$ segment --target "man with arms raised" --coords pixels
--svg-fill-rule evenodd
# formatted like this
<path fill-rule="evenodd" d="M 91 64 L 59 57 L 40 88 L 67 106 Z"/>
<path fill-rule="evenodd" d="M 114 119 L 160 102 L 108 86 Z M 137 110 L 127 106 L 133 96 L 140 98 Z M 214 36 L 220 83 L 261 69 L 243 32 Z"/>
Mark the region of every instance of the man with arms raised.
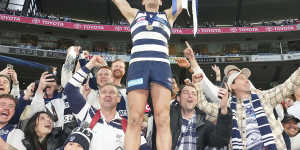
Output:
<path fill-rule="evenodd" d="M 255 91 L 251 90 L 250 80 L 248 79 L 251 74 L 250 70 L 246 68 L 240 69 L 237 68 L 235 72 L 230 74 L 228 78 L 227 84 L 231 91 L 231 98 L 229 105 L 232 110 L 233 127 L 232 134 L 232 141 L 231 145 L 230 145 L 232 149 L 263 150 L 267 149 L 270 150 L 283 150 L 287 149 L 282 135 L 283 129 L 280 123 L 274 116 L 273 109 L 276 105 L 281 103 L 284 98 L 293 93 L 300 84 L 300 67 L 283 83 L 271 89 L 262 91 Z M 217 116 L 218 104 L 214 103 L 209 103 L 204 99 L 199 99 L 198 105 L 203 111 L 212 116 Z M 228 74 L 227 70 L 224 74 Z"/>
<path fill-rule="evenodd" d="M 127 20 L 131 25 L 131 34 L 133 45 L 131 52 L 131 59 L 128 71 L 127 86 L 129 109 L 128 127 L 127 129 L 125 141 L 125 146 L 127 150 L 134 150 L 138 149 L 140 142 L 139 137 L 143 120 L 143 116 L 148 96 L 148 94 L 151 94 L 154 108 L 155 121 L 157 128 L 157 148 L 160 150 L 171 150 L 170 118 L 169 113 L 170 108 L 169 104 L 171 99 L 171 73 L 170 64 L 168 58 L 168 39 L 170 38 L 171 28 L 177 17 L 182 11 L 182 0 L 177 0 L 177 11 L 173 16 L 171 8 L 159 13 L 159 8 L 162 4 L 162 0 L 143 0 L 142 3 L 145 7 L 146 12 L 143 12 L 135 8 L 132 8 L 126 0 L 112 0 L 116 5 Z"/>

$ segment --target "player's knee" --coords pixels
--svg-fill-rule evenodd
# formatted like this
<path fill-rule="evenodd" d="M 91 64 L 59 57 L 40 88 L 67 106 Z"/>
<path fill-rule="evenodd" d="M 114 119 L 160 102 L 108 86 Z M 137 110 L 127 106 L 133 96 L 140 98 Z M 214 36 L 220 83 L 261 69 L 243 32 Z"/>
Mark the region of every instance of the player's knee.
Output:
<path fill-rule="evenodd" d="M 155 113 L 155 121 L 156 125 L 158 128 L 163 127 L 169 127 L 170 119 L 169 112 L 165 112 L 165 111 L 163 112 L 159 112 Z"/>
<path fill-rule="evenodd" d="M 129 116 L 128 121 L 128 125 L 131 127 L 137 128 L 141 128 L 143 121 L 143 114 L 139 114 L 135 113 L 137 114 L 133 114 Z"/>

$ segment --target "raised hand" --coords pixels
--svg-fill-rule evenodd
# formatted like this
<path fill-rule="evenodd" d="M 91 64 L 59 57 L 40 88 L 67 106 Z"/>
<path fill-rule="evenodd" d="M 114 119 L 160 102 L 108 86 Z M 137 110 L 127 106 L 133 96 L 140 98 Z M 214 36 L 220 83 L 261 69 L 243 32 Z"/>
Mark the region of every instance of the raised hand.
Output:
<path fill-rule="evenodd" d="M 99 56 L 93 56 L 91 60 L 86 64 L 86 67 L 91 70 L 93 67 L 98 67 L 107 66 L 107 64 L 103 57 Z"/>
<path fill-rule="evenodd" d="M 70 46 L 67 50 L 67 54 L 70 55 L 74 56 L 75 57 L 79 55 L 79 52 L 81 48 L 80 46 Z"/>
<path fill-rule="evenodd" d="M 185 78 L 187 79 L 184 79 L 184 84 L 187 85 L 191 85 L 192 83 L 190 79 L 189 78 Z"/>
<path fill-rule="evenodd" d="M 82 52 L 82 56 L 80 56 L 86 59 L 89 59 L 89 52 L 85 50 L 85 51 Z"/>
<path fill-rule="evenodd" d="M 226 114 L 228 113 L 228 108 L 227 110 L 228 104 L 229 95 L 228 92 L 228 88 L 226 84 L 225 85 L 226 88 L 220 88 L 218 93 L 218 97 L 222 98 L 221 99 L 220 104 L 221 114 L 225 115 Z"/>
<path fill-rule="evenodd" d="M 91 88 L 89 86 L 89 79 L 90 79 L 89 77 L 84 85 L 83 84 L 82 90 L 82 94 L 87 101 L 88 96 L 91 91 Z"/>
<path fill-rule="evenodd" d="M 7 72 L 7 73 L 10 77 L 13 82 L 14 85 L 17 85 L 18 83 L 17 74 L 15 70 L 13 69 L 9 69 L 8 67 Z"/>
<path fill-rule="evenodd" d="M 52 74 L 47 73 L 49 72 L 43 72 L 45 73 L 41 73 L 43 74 L 41 75 L 38 87 L 37 92 L 42 93 L 44 89 L 48 86 L 55 85 L 55 79 L 53 78 L 48 78 L 54 75 Z"/>
<path fill-rule="evenodd" d="M 29 100 L 30 98 L 31 97 L 32 97 L 34 93 L 35 83 L 33 82 L 29 84 L 29 87 L 28 85 L 25 91 L 24 100 Z"/>
<path fill-rule="evenodd" d="M 186 40 L 185 43 L 187 47 L 184 51 L 184 53 L 185 57 L 186 57 L 190 60 L 195 59 L 194 53 L 192 48 L 188 42 Z"/>
<path fill-rule="evenodd" d="M 6 67 L 6 68 L 0 71 L 0 75 L 1 74 L 9 75 L 7 74 L 8 68 L 8 67 Z"/>
<path fill-rule="evenodd" d="M 192 82 L 193 84 L 198 83 L 203 79 L 203 77 L 202 73 L 194 73 L 192 76 Z"/>
<path fill-rule="evenodd" d="M 217 81 L 221 81 L 221 74 L 220 69 L 217 65 L 213 65 L 212 68 L 213 72 L 214 71 L 216 75 L 216 79 Z"/>
<path fill-rule="evenodd" d="M 179 57 L 181 58 L 176 58 L 175 60 L 178 66 L 183 68 L 187 68 L 186 69 L 190 67 L 191 66 L 188 60 L 185 58 Z"/>
<path fill-rule="evenodd" d="M 217 74 L 215 75 L 220 75 L 220 70 L 218 66 L 214 64 L 213 66 L 212 64 L 212 70 Z"/>

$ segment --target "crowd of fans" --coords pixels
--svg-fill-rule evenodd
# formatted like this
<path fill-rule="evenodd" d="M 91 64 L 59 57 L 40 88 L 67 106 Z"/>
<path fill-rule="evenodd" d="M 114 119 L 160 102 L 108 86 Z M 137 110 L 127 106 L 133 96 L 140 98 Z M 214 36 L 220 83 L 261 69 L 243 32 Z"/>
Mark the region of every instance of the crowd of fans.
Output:
<path fill-rule="evenodd" d="M 297 19 L 286 19 L 282 20 L 277 20 L 267 21 L 263 21 L 260 23 L 248 23 L 246 20 L 242 20 L 234 21 L 233 26 L 236 27 L 246 27 L 263 26 L 276 26 L 289 25 L 293 25 L 297 24 Z"/>
<path fill-rule="evenodd" d="M 12 149 L 23 150 L 88 150 L 105 149 L 109 150 L 124 149 L 124 140 L 127 124 L 128 108 L 126 88 L 120 83 L 126 73 L 124 60 L 118 59 L 114 61 L 109 67 L 102 57 L 95 56 L 88 60 L 88 52 L 79 53 L 80 46 L 71 46 L 67 51 L 67 56 L 62 68 L 52 68 L 41 74 L 40 79 L 33 82 L 24 90 L 19 89 L 19 72 L 9 64 L 0 73 L 0 140 L 1 150 L 8 150 Z M 299 68 L 283 83 L 271 89 L 263 91 L 256 89 L 248 78 L 252 74 L 248 68 L 241 69 L 233 65 L 225 66 L 223 80 L 220 68 L 215 65 L 211 67 L 216 74 L 216 80 L 211 82 L 197 63 L 192 48 L 185 48 L 184 53 L 185 57 L 175 59 L 181 70 L 176 71 L 186 77 L 182 85 L 177 84 L 176 78 L 172 79 L 172 100 L 170 104 L 170 112 L 172 140 L 172 150 L 182 149 L 188 150 L 204 149 L 208 150 L 239 149 L 239 143 L 244 143 L 245 147 L 240 149 L 259 149 L 264 145 L 270 149 L 274 148 L 274 144 L 279 149 L 295 150 L 300 148 L 299 142 L 294 141 L 299 140 L 300 124 L 300 72 Z M 145 150 L 156 149 L 155 134 L 155 127 L 151 100 L 149 99 L 142 126 L 140 149 Z M 271 134 L 275 137 L 269 139 L 269 143 L 260 143 L 256 140 L 265 141 Z M 262 116 L 257 121 L 252 116 Z M 57 69 L 61 69 L 61 77 L 57 73 Z M 250 95 L 246 88 L 251 89 L 251 93 L 256 93 Z M 249 104 L 249 95 L 252 99 Z M 259 98 L 261 102 L 254 101 Z M 245 99 L 242 104 L 240 99 Z M 57 82 L 60 77 L 61 83 Z M 265 112 L 260 112 L 261 108 Z M 270 129 L 265 131 L 266 127 Z"/>

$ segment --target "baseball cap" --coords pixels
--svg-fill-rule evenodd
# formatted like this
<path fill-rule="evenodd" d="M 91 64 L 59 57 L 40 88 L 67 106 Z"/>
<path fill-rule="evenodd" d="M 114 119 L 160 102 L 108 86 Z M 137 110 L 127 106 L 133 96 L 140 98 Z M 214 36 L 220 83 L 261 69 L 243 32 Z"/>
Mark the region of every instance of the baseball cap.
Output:
<path fill-rule="evenodd" d="M 295 119 L 299 128 L 300 128 L 300 117 L 299 113 L 296 112 L 298 111 L 288 111 L 289 115 L 294 117 L 292 118 Z M 293 107 L 297 106 L 295 105 L 296 106 L 291 106 Z M 283 120 L 284 120 L 284 119 L 283 118 Z"/>
<path fill-rule="evenodd" d="M 232 89 L 230 87 L 233 82 L 240 74 L 244 74 L 246 77 L 250 77 L 251 73 L 251 71 L 247 68 L 240 69 L 236 67 L 235 69 L 234 67 L 234 70 L 239 71 L 237 72 L 236 72 L 230 75 L 228 78 L 227 84 L 230 90 Z M 231 70 L 227 70 L 228 72 L 223 71 L 225 72 L 225 74 L 232 70 L 233 70 L 232 68 Z"/>
<path fill-rule="evenodd" d="M 235 70 L 236 71 L 240 71 L 240 70 L 237 66 L 233 65 L 227 65 L 224 69 L 224 75 L 228 77 L 228 73 L 231 71 Z"/>
<path fill-rule="evenodd" d="M 291 120 L 295 120 L 296 123 L 299 128 L 300 128 L 300 122 L 299 118 L 295 117 L 295 116 L 290 114 L 286 114 L 281 122 L 284 123 L 286 123 L 290 121 Z"/>

